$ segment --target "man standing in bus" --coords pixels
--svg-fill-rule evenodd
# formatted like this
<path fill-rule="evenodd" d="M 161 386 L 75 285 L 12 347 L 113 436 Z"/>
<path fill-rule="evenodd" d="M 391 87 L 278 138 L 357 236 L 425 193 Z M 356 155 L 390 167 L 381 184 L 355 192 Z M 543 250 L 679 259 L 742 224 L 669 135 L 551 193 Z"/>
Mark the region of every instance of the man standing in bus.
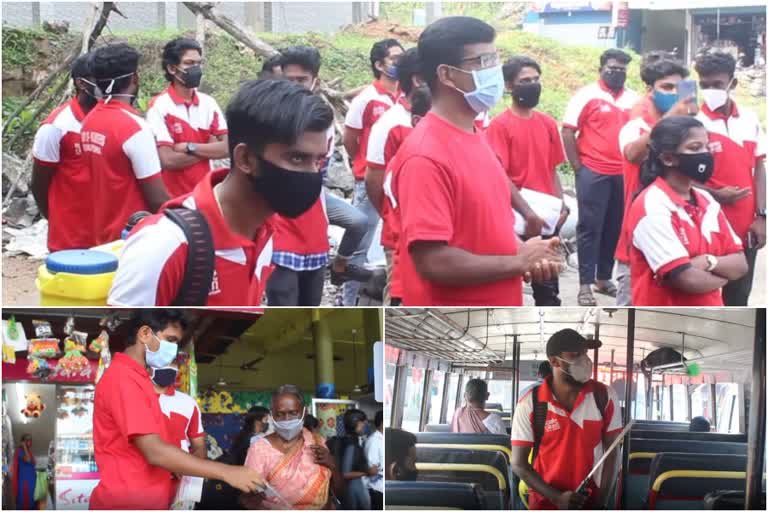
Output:
<path fill-rule="evenodd" d="M 565 329 L 554 333 L 547 343 L 545 351 L 554 372 L 539 385 L 534 387 L 519 400 L 512 423 L 512 469 L 529 487 L 528 505 L 530 509 L 556 509 L 603 508 L 617 477 L 617 451 L 611 454 L 589 484 L 589 498 L 574 492 L 599 458 L 622 430 L 622 424 L 618 400 L 612 388 L 592 379 L 592 362 L 587 355 L 587 340 L 573 329 Z M 532 448 L 534 457 L 528 459 Z"/>

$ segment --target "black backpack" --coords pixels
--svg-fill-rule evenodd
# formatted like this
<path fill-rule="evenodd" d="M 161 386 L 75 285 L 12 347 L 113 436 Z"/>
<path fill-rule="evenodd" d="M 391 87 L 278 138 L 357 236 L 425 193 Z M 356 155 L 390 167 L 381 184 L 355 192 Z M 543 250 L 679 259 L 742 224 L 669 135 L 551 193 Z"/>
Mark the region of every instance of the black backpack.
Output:
<path fill-rule="evenodd" d="M 533 454 L 530 462 L 532 467 L 536 458 L 545 430 L 545 424 L 548 407 L 547 402 L 541 402 L 538 398 L 538 394 L 541 384 L 534 386 L 532 391 L 533 411 L 533 433 L 534 439 Z M 608 393 L 607 386 L 599 382 L 595 382 L 593 394 L 598 408 L 603 419 L 605 418 L 605 411 L 608 401 Z"/>
<path fill-rule="evenodd" d="M 215 261 L 215 251 L 210 227 L 201 212 L 185 208 L 164 209 L 164 214 L 181 229 L 188 243 L 187 258 L 183 280 L 178 293 L 171 305 L 176 306 L 204 306 L 207 300 L 213 278 Z M 130 231 L 139 221 L 151 214 L 147 212 L 137 212 L 130 217 L 126 226 L 126 230 Z"/>

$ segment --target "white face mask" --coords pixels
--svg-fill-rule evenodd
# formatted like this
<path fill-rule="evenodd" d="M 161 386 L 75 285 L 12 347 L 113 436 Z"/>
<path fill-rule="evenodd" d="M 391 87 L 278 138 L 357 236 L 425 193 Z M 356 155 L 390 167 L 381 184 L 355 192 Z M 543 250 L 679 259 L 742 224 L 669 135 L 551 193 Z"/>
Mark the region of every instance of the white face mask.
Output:
<path fill-rule="evenodd" d="M 592 362 L 585 353 L 574 360 L 570 361 L 556 356 L 558 360 L 568 363 L 569 367 L 567 371 L 561 367 L 559 370 L 571 376 L 576 382 L 583 383 L 587 382 L 591 378 L 593 366 L 592 367 Z"/>
<path fill-rule="evenodd" d="M 730 88 L 733 81 L 730 81 L 726 90 L 718 89 L 702 89 L 702 95 L 708 108 L 713 111 L 725 105 L 728 101 Z"/>
<path fill-rule="evenodd" d="M 290 420 L 276 421 L 270 414 L 269 421 L 274 430 L 284 441 L 290 441 L 296 438 L 300 434 L 303 427 L 304 419 L 304 412 L 300 418 Z"/>

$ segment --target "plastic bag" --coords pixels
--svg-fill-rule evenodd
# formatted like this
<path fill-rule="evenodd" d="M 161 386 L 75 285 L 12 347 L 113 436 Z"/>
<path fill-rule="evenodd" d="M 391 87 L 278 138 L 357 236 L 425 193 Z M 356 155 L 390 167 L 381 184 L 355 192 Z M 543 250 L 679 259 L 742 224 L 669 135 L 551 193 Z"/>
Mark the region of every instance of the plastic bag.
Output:
<path fill-rule="evenodd" d="M 73 376 L 79 374 L 85 370 L 89 369 L 90 365 L 88 359 L 78 350 L 74 350 L 66 353 L 58 362 L 58 374 L 62 376 Z"/>
<path fill-rule="evenodd" d="M 104 372 L 109 366 L 111 362 L 111 355 L 109 347 L 108 339 L 108 335 L 103 342 L 104 343 L 100 351 L 100 356 L 95 383 L 98 383 Z"/>
<path fill-rule="evenodd" d="M 59 346 L 59 340 L 55 338 L 37 338 L 29 341 L 29 347 L 28 352 L 30 357 L 43 358 L 53 358 L 57 357 L 61 354 Z"/>
<path fill-rule="evenodd" d="M 53 371 L 48 362 L 44 359 L 36 357 L 31 357 L 28 359 L 27 374 L 33 377 L 43 380 L 47 378 Z"/>
<path fill-rule="evenodd" d="M 70 316 L 67 320 L 64 327 L 64 333 L 68 335 L 68 336 L 72 334 L 74 331 L 75 324 L 75 320 L 74 317 Z"/>
<path fill-rule="evenodd" d="M 84 353 L 87 349 L 87 333 L 76 331 L 72 331 L 67 339 L 65 339 L 64 345 L 64 349 L 66 353 L 77 351 Z"/>
<path fill-rule="evenodd" d="M 102 330 L 98 337 L 92 340 L 89 346 L 89 350 L 93 352 L 100 353 L 105 346 L 108 346 L 109 336 L 108 332 L 106 330 Z"/>
<path fill-rule="evenodd" d="M 32 320 L 36 336 L 36 338 L 53 338 L 53 331 L 51 325 L 48 321 L 40 320 Z"/>

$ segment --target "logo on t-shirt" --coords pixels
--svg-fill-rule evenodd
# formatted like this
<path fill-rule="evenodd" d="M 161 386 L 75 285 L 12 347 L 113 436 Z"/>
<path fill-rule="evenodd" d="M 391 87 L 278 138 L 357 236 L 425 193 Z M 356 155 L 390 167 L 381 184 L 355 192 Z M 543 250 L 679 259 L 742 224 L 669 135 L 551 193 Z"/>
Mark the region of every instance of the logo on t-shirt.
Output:
<path fill-rule="evenodd" d="M 601 112 L 609 112 L 611 111 L 611 107 L 607 104 L 603 104 L 600 109 Z"/>
<path fill-rule="evenodd" d="M 386 110 L 386 107 L 380 106 L 375 106 L 372 111 L 375 118 L 377 118 L 383 114 Z"/>
<path fill-rule="evenodd" d="M 183 128 L 181 123 L 174 123 L 173 125 L 173 129 L 174 133 L 179 134 L 180 134 L 183 132 Z"/>
<path fill-rule="evenodd" d="M 558 420 L 555 418 L 549 418 L 545 423 L 545 424 L 544 428 L 545 432 L 552 432 L 560 429 L 560 425 Z"/>
<path fill-rule="evenodd" d="M 209 295 L 215 295 L 221 293 L 221 291 L 219 285 L 219 281 L 218 274 L 216 270 L 214 270 L 213 276 L 209 293 Z"/>

